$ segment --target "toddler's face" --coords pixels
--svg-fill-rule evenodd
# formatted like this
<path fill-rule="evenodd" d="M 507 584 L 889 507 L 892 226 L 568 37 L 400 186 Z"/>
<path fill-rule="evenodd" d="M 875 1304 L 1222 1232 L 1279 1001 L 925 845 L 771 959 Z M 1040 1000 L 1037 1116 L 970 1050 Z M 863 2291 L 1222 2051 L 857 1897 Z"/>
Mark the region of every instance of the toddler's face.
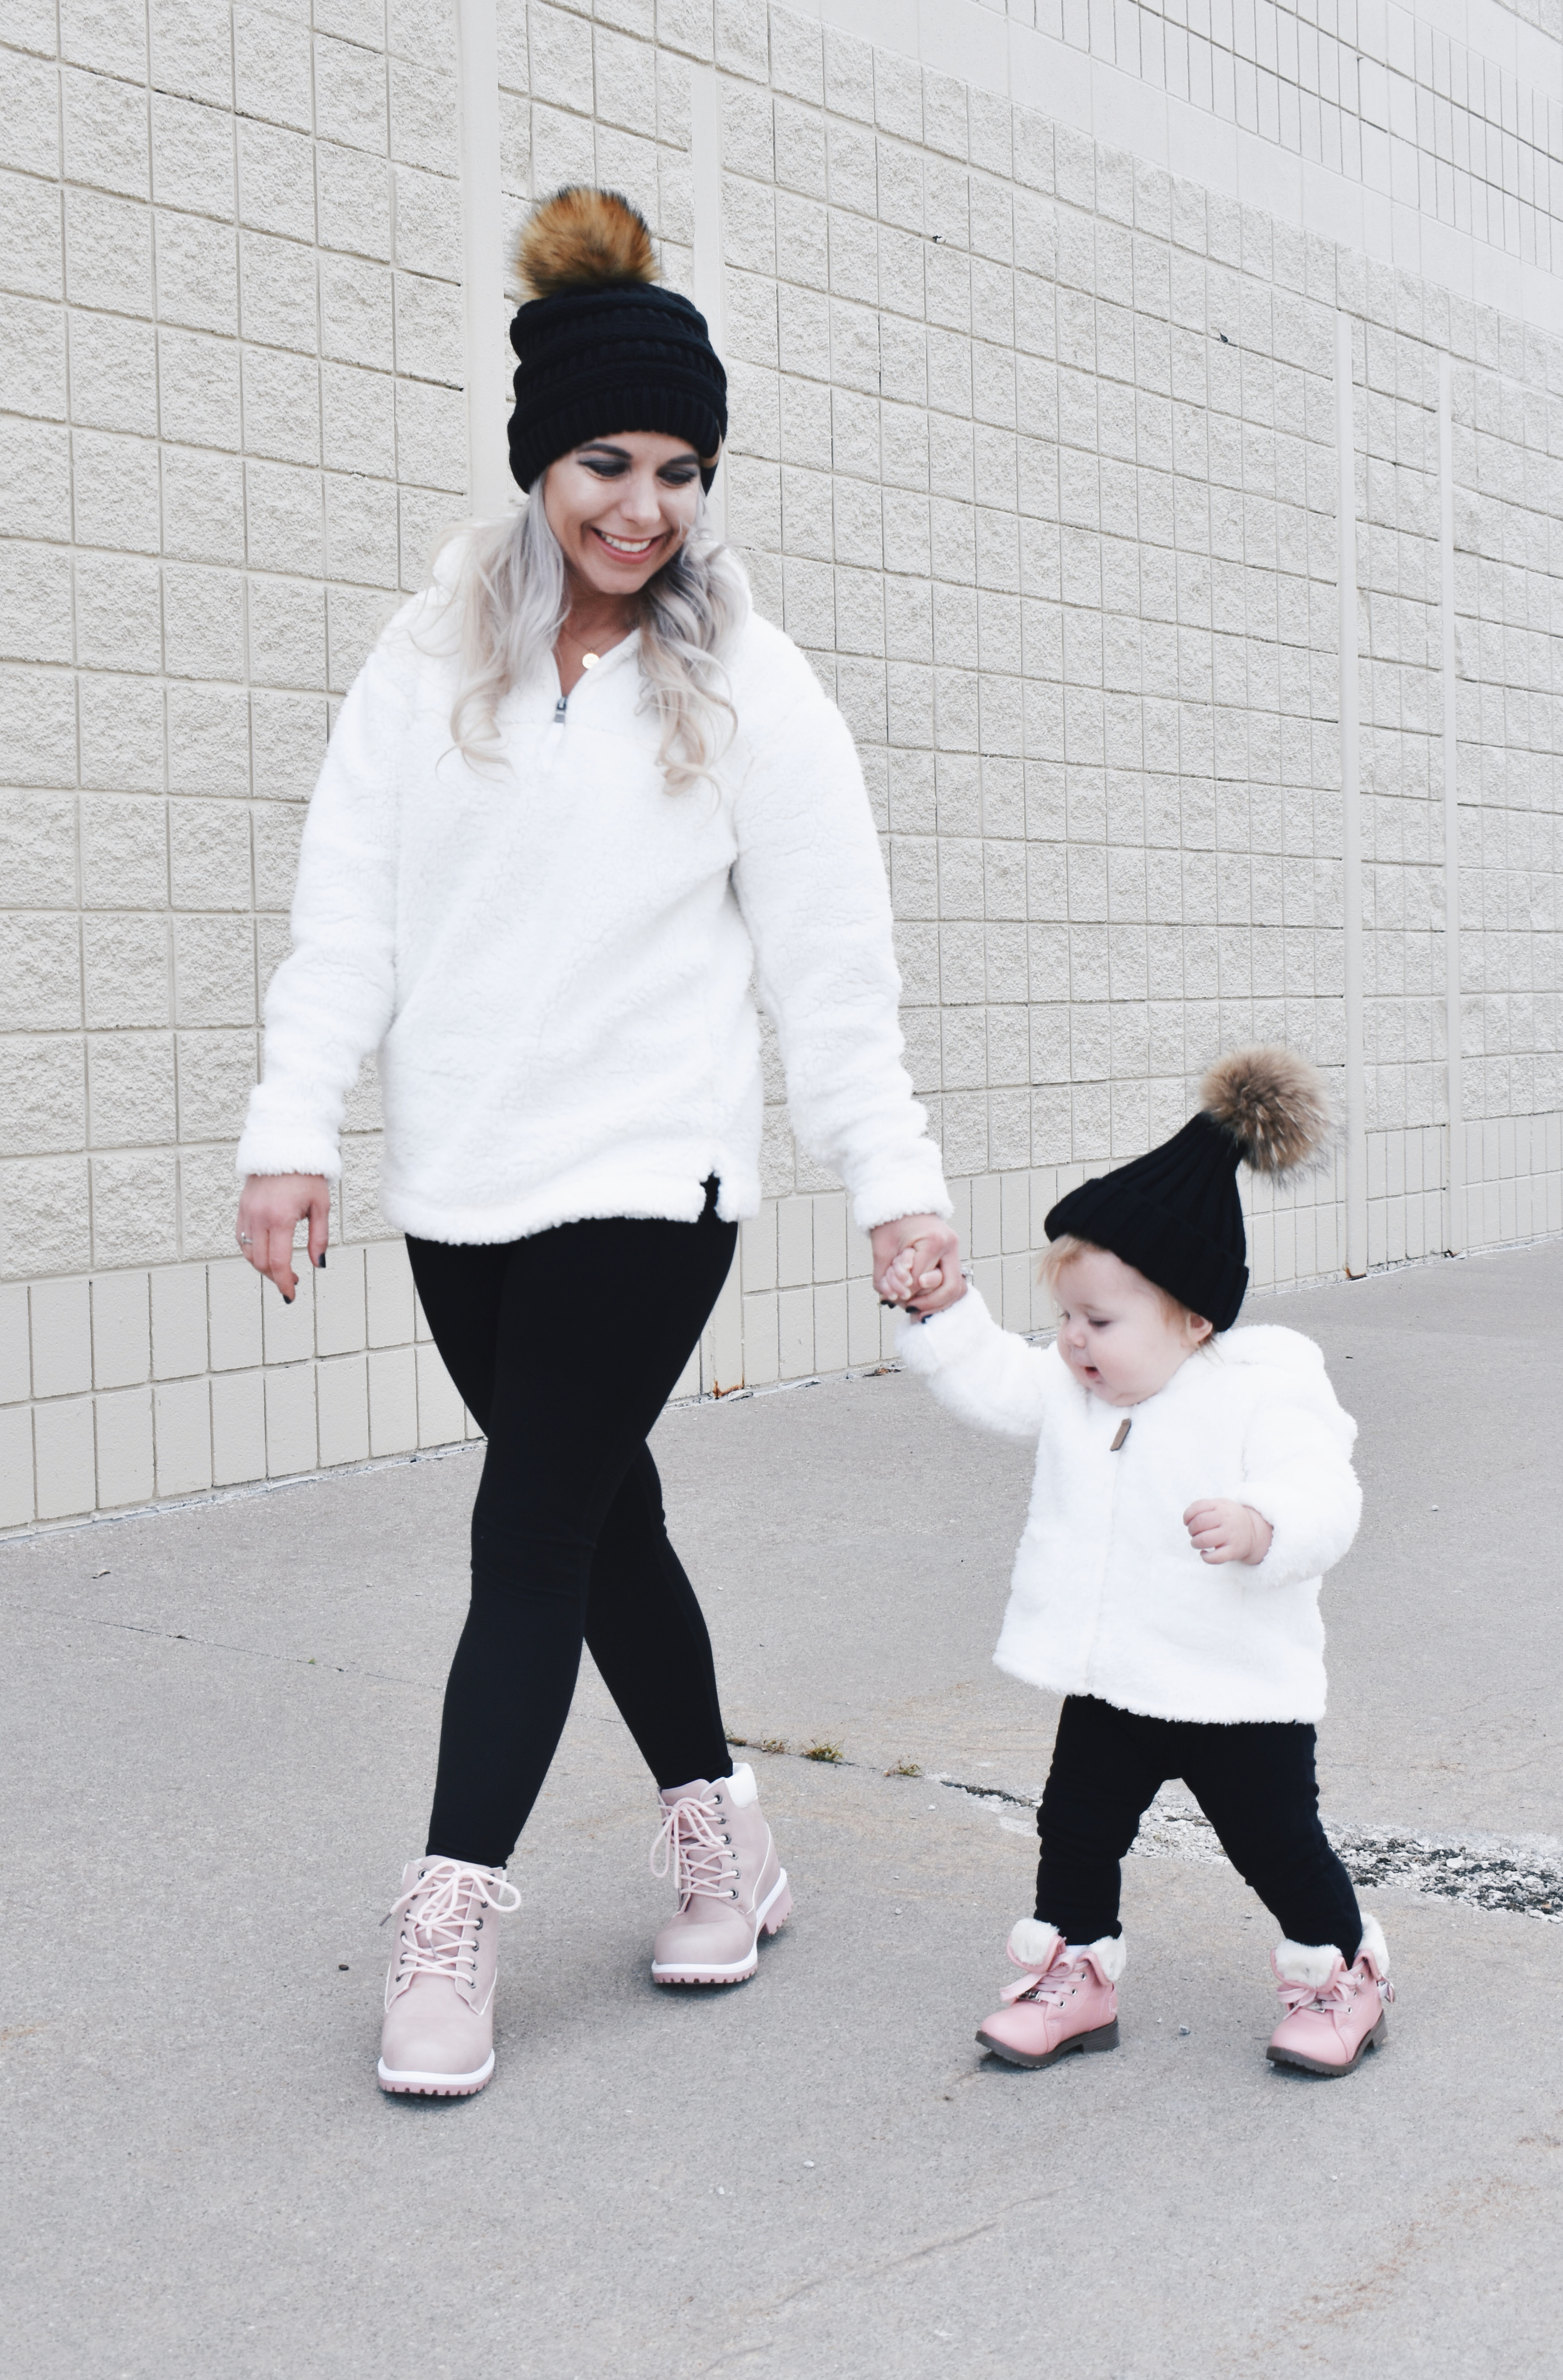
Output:
<path fill-rule="evenodd" d="M 1060 1269 L 1053 1292 L 1059 1312 L 1058 1345 L 1072 1374 L 1096 1396 L 1114 1406 L 1132 1406 L 1160 1391 L 1209 1331 L 1209 1325 L 1191 1324 L 1180 1311 L 1170 1309 L 1146 1278 L 1109 1252 L 1091 1249 L 1073 1257 Z"/>

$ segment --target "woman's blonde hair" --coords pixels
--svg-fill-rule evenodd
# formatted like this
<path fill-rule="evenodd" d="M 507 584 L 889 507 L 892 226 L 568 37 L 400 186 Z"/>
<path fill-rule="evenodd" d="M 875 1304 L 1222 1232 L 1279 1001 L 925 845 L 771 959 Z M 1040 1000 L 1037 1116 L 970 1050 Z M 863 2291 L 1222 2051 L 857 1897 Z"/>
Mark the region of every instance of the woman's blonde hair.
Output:
<path fill-rule="evenodd" d="M 517 515 L 453 533 L 466 540 L 452 596 L 458 645 L 459 687 L 449 719 L 453 741 L 474 766 L 502 756 L 495 712 L 505 697 L 545 663 L 569 614 L 569 596 L 564 557 L 543 507 L 544 471 Z M 722 657 L 749 610 L 748 589 L 726 545 L 705 531 L 703 497 L 693 527 L 676 553 L 647 583 L 639 597 L 640 663 L 645 707 L 655 709 L 662 730 L 657 758 L 669 791 L 679 792 L 711 775 L 738 728 Z"/>
<path fill-rule="evenodd" d="M 1060 1274 L 1072 1260 L 1087 1253 L 1114 1253 L 1101 1248 L 1098 1244 L 1067 1233 L 1051 1242 L 1039 1262 L 1037 1278 L 1057 1303 L 1056 1282 Z M 1154 1294 L 1169 1322 L 1181 1324 L 1187 1335 L 1202 1345 L 1211 1343 L 1217 1334 L 1206 1317 L 1201 1316 L 1159 1284 L 1142 1275 Z M 1203 1325 L 1196 1337 L 1195 1325 Z"/>

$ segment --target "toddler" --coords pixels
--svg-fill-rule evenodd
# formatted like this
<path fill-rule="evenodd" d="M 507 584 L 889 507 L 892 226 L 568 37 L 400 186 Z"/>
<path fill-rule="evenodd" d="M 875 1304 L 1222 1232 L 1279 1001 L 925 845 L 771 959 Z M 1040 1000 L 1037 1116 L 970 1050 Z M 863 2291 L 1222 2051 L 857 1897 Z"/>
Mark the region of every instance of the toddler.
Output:
<path fill-rule="evenodd" d="M 1015 1924 L 1007 1954 L 1022 1973 L 976 2036 L 995 2055 L 1024 2068 L 1117 2045 L 1116 1985 L 1124 1968 L 1119 1864 L 1163 1781 L 1183 1779 L 1235 1866 L 1272 1912 L 1285 1937 L 1271 1958 L 1285 2013 L 1267 2048 L 1270 2059 L 1319 2075 L 1346 2074 L 1384 2040 L 1388 1958 L 1379 1924 L 1364 1913 L 1318 1819 L 1314 1724 L 1325 1709 L 1321 1576 L 1350 1546 L 1362 1501 L 1349 1457 L 1356 1426 L 1337 1404 L 1314 1342 L 1276 1324 L 1231 1331 L 1249 1281 L 1237 1165 L 1279 1175 L 1314 1156 L 1329 1131 L 1325 1088 L 1314 1070 L 1281 1049 L 1258 1049 L 1222 1059 L 1202 1085 L 1203 1110 L 1163 1147 L 1068 1193 L 1049 1213 L 1044 1273 L 1060 1314 L 1056 1343 L 1044 1350 L 997 1328 L 974 1289 L 946 1311 L 906 1325 L 902 1355 L 951 1410 L 974 1424 L 1038 1442 L 1033 1490 L 995 1658 L 1002 1669 L 1065 1697 L 1038 1821 L 1041 1848 L 1034 1916 Z"/>

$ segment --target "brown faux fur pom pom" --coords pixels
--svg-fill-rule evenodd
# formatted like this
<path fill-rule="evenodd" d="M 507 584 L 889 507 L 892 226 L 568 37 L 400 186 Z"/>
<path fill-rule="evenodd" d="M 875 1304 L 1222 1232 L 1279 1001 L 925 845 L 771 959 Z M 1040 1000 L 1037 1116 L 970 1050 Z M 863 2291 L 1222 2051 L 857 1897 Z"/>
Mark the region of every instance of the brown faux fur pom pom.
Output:
<path fill-rule="evenodd" d="M 1233 1137 L 1249 1166 L 1255 1172 L 1279 1176 L 1322 1155 L 1333 1132 L 1333 1117 L 1326 1087 L 1315 1067 L 1283 1048 L 1272 1046 L 1239 1050 L 1218 1060 L 1209 1070 L 1201 1087 L 1202 1107 Z"/>
<path fill-rule="evenodd" d="M 565 187 L 535 210 L 519 237 L 516 256 L 517 277 L 530 298 L 543 298 L 571 289 L 637 282 L 654 283 L 658 277 L 652 235 L 642 216 L 626 200 L 615 193 L 583 186 Z"/>

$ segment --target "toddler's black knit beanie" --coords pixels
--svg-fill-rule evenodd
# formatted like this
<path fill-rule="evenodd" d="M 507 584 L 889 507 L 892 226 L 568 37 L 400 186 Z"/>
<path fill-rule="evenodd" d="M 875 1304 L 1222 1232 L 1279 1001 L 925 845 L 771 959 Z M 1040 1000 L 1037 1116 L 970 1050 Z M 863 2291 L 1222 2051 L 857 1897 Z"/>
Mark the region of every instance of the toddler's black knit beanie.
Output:
<path fill-rule="evenodd" d="M 651 234 L 640 212 L 615 193 L 570 186 L 539 206 L 520 237 L 516 269 L 529 298 L 514 317 L 509 339 L 519 358 L 508 436 L 511 470 L 526 491 L 553 460 L 591 439 L 630 431 L 654 431 L 689 441 L 700 457 L 702 486 L 710 492 L 727 430 L 727 382 L 724 369 L 710 343 L 705 319 L 688 299 L 659 283 Z"/>
<path fill-rule="evenodd" d="M 1202 1108 L 1171 1139 L 1105 1176 L 1090 1178 L 1054 1205 L 1044 1226 L 1050 1241 L 1070 1234 L 1111 1252 L 1222 1331 L 1235 1322 L 1247 1290 L 1246 1235 L 1237 1181 L 1238 1164 L 1276 1176 L 1303 1165 L 1325 1147 L 1333 1127 L 1325 1086 L 1314 1067 L 1283 1049 L 1272 1047 L 1236 1051 L 1214 1064 L 1201 1087 Z"/>

